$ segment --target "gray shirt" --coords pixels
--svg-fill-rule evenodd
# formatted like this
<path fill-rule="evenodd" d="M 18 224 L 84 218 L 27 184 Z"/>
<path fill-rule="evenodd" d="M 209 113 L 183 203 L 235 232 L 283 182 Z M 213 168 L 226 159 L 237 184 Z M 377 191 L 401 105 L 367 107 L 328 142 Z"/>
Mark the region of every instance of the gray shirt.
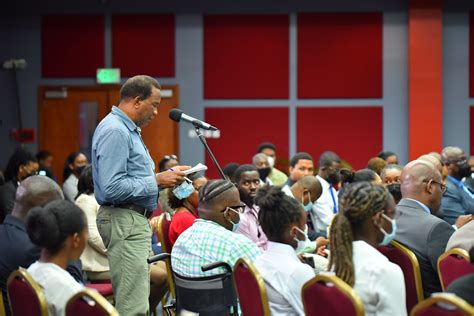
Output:
<path fill-rule="evenodd" d="M 100 123 L 94 133 L 92 144 L 92 160 L 95 195 L 99 205 L 131 203 L 152 210 L 157 209 L 158 188 L 154 172 L 155 166 L 150 154 L 141 137 L 141 130 L 126 114 L 117 107 L 113 106 L 112 110 Z"/>

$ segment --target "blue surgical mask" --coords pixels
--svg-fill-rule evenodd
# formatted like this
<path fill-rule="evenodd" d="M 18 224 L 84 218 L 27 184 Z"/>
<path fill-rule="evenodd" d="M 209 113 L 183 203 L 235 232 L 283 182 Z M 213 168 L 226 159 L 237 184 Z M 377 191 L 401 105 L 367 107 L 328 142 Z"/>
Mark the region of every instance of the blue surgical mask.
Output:
<path fill-rule="evenodd" d="M 304 235 L 304 240 L 300 240 L 296 237 L 293 237 L 296 242 L 297 240 L 297 246 L 295 250 L 296 253 L 301 253 L 306 247 L 308 238 L 307 233 L 307 226 L 305 226 L 305 231 L 304 231 L 297 227 L 295 227 L 300 233 Z"/>
<path fill-rule="evenodd" d="M 309 198 L 309 203 L 305 205 L 304 202 L 304 196 L 302 196 L 301 201 L 302 199 L 302 204 L 306 212 L 311 212 L 313 208 L 313 202 L 311 200 L 311 195 L 309 191 L 308 190 Z"/>
<path fill-rule="evenodd" d="M 182 200 L 188 198 L 194 191 L 195 190 L 191 182 L 186 179 L 180 185 L 173 189 L 173 194 L 180 200 Z"/>
<path fill-rule="evenodd" d="M 396 231 L 397 229 L 396 220 L 394 219 L 389 218 L 389 217 L 382 213 L 382 216 L 391 223 L 392 229 L 390 234 L 385 231 L 382 227 L 379 227 L 380 231 L 384 234 L 384 237 L 381 243 L 378 244 L 382 246 L 387 246 L 395 237 Z"/>
<path fill-rule="evenodd" d="M 238 229 L 240 225 L 240 213 L 233 209 L 229 207 L 227 207 L 227 209 L 236 213 L 239 215 L 239 222 L 235 223 L 231 221 L 233 220 L 227 219 L 233 226 L 232 227 L 232 232 L 236 232 Z"/>

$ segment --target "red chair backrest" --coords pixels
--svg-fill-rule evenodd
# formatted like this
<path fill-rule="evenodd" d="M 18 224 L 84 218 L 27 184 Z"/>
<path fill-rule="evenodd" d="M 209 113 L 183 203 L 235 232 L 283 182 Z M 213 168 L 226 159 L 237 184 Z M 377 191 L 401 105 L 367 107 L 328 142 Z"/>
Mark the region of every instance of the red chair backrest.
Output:
<path fill-rule="evenodd" d="M 236 263 L 233 271 L 235 286 L 236 286 L 239 299 L 239 303 L 244 316 L 270 316 L 270 312 L 267 294 L 266 293 L 265 286 L 263 278 L 259 275 L 255 267 L 250 262 L 243 258 L 241 258 Z"/>
<path fill-rule="evenodd" d="M 44 296 L 40 289 L 39 285 L 31 278 L 23 268 L 15 271 L 10 275 L 7 286 L 7 290 L 12 313 L 12 315 L 27 315 L 32 316 L 41 315 L 46 316 L 48 313 L 47 304 Z"/>
<path fill-rule="evenodd" d="M 306 316 L 330 316 L 334 315 L 355 316 L 359 316 L 364 315 L 364 310 L 363 305 L 360 299 L 355 293 L 352 288 L 336 276 L 320 274 L 306 283 L 303 287 L 302 292 L 302 297 L 305 313 Z"/>
<path fill-rule="evenodd" d="M 416 304 L 424 299 L 422 285 L 420 268 L 416 257 L 409 249 L 398 243 L 394 242 L 390 246 L 378 246 L 378 250 L 388 258 L 392 262 L 398 265 L 402 269 L 405 281 L 406 297 L 406 307 L 409 312 Z"/>
<path fill-rule="evenodd" d="M 163 252 L 171 253 L 171 245 L 169 239 L 169 233 L 170 225 L 171 221 L 169 217 L 170 216 L 168 213 L 164 213 L 159 216 L 157 229 L 158 231 L 158 239 L 161 243 L 162 248 Z"/>
<path fill-rule="evenodd" d="M 459 278 L 463 276 L 474 272 L 474 265 L 469 262 L 469 254 L 465 250 L 458 248 L 454 248 L 441 255 L 438 261 L 438 272 L 440 280 L 443 290 L 448 287 L 450 283 Z"/>
<path fill-rule="evenodd" d="M 65 316 L 83 316 L 85 315 L 90 316 L 118 316 L 118 313 L 114 307 L 109 303 L 98 293 L 94 291 L 89 289 L 85 289 L 72 297 L 68 302 L 66 306 Z"/>
<path fill-rule="evenodd" d="M 411 310 L 410 316 L 470 316 L 474 315 L 474 307 L 472 306 L 462 299 L 453 294 L 447 293 L 437 293 L 432 296 L 416 305 L 412 311 Z"/>

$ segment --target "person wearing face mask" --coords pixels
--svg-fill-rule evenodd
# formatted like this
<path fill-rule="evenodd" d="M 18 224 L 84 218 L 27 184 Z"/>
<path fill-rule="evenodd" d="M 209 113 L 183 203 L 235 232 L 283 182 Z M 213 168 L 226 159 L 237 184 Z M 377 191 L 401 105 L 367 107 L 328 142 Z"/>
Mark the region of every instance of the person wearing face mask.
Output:
<path fill-rule="evenodd" d="M 198 209 L 199 218 L 194 221 L 193 225 L 181 234 L 177 239 L 173 247 L 171 255 L 172 268 L 174 272 L 183 277 L 198 277 L 209 276 L 225 272 L 223 268 L 214 269 L 204 272 L 200 269 L 203 265 L 222 261 L 227 263 L 232 267 L 239 258 L 246 257 L 252 262 L 262 253 L 257 245 L 244 236 L 235 233 L 239 227 L 240 217 L 245 207 L 240 200 L 238 189 L 228 180 L 214 180 L 207 183 L 200 189 Z"/>
<path fill-rule="evenodd" d="M 19 147 L 12 155 L 9 160 L 5 169 L 4 177 L 5 183 L 0 186 L 0 223 L 3 222 L 6 215 L 11 214 L 14 206 L 16 190 L 21 182 L 25 179 L 37 173 L 39 166 L 34 155 L 27 150 L 21 147 Z"/>
<path fill-rule="evenodd" d="M 63 191 L 66 199 L 72 202 L 74 202 L 78 192 L 77 186 L 82 172 L 88 163 L 87 157 L 83 153 L 79 152 L 74 152 L 69 154 L 65 162 L 63 173 Z"/>
<path fill-rule="evenodd" d="M 257 153 L 261 153 L 265 154 L 268 158 L 268 162 L 271 169 L 267 179 L 270 179 L 274 185 L 279 186 L 283 186 L 286 182 L 288 178 L 286 174 L 276 168 L 275 165 L 277 159 L 276 154 L 276 147 L 274 144 L 266 142 L 267 143 L 261 143 L 257 149 Z"/>
<path fill-rule="evenodd" d="M 336 153 L 330 151 L 326 151 L 319 157 L 319 169 L 318 174 L 316 177 L 322 185 L 322 196 L 315 202 L 313 209 L 313 214 L 316 226 L 315 228 L 317 235 L 327 237 L 327 228 L 328 228 L 334 215 L 338 212 L 338 194 L 335 188 L 335 186 L 339 184 L 340 180 L 340 172 L 341 161 L 339 157 Z"/>
<path fill-rule="evenodd" d="M 256 167 L 259 174 L 260 180 L 260 185 L 262 186 L 266 184 L 269 185 L 274 185 L 272 180 L 268 177 L 272 169 L 269 164 L 269 157 L 262 153 L 260 153 L 253 156 L 252 161 L 253 165 Z"/>
<path fill-rule="evenodd" d="M 308 265 L 301 262 L 296 253 L 305 247 L 307 237 L 305 233 L 305 227 L 307 219 L 307 214 L 301 203 L 285 194 L 279 187 L 264 186 L 257 194 L 256 201 L 260 208 L 259 217 L 259 222 L 268 238 L 268 249 L 254 261 L 255 266 L 264 280 L 272 315 L 304 315 L 301 293 L 302 286 L 309 280 L 315 276 L 313 269 Z"/>
<path fill-rule="evenodd" d="M 399 266 L 391 262 L 376 249 L 379 245 L 386 246 L 393 240 L 397 231 L 397 225 L 395 205 L 393 198 L 383 186 L 364 181 L 348 185 L 340 201 L 340 210 L 334 218 L 330 230 L 330 239 L 331 255 L 328 269 L 335 272 L 337 276 L 351 286 L 361 299 L 364 305 L 365 315 L 395 315 L 400 316 L 407 315 L 405 300 L 405 287 L 403 273 Z"/>
<path fill-rule="evenodd" d="M 198 203 L 199 195 L 198 193 L 202 186 L 207 183 L 207 179 L 200 173 L 195 173 L 188 176 L 190 183 L 186 180 L 176 189 L 168 191 L 168 202 L 170 207 L 175 211 L 171 221 L 168 236 L 172 248 L 180 234 L 193 225 L 195 219 L 198 218 Z"/>
<path fill-rule="evenodd" d="M 458 147 L 445 147 L 442 152 L 442 160 L 448 170 L 448 175 L 446 179 L 446 191 L 443 195 L 442 202 L 442 208 L 444 212 L 444 220 L 451 224 L 454 224 L 457 218 L 462 215 L 474 214 L 474 196 L 462 182 L 463 178 L 470 177 L 471 173 L 471 168 L 462 149 Z"/>

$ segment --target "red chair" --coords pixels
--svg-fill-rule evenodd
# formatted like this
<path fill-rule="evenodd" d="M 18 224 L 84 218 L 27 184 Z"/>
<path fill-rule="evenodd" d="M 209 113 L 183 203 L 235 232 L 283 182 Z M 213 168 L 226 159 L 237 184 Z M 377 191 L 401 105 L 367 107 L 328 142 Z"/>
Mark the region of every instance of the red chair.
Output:
<path fill-rule="evenodd" d="M 436 293 L 431 297 L 423 301 L 415 306 L 411 312 L 409 316 L 470 316 L 474 315 L 474 307 L 472 306 L 462 299 L 453 294 L 445 293 Z"/>
<path fill-rule="evenodd" d="M 322 273 L 305 283 L 302 289 L 302 297 L 305 313 L 306 316 L 330 316 L 334 315 L 355 316 L 363 316 L 365 313 L 362 301 L 350 286 L 333 274 L 326 273 Z"/>
<path fill-rule="evenodd" d="M 38 283 L 36 283 L 28 272 L 22 268 L 19 269 L 11 273 L 7 281 L 7 291 L 11 309 L 12 315 L 23 315 L 34 316 L 39 315 L 44 316 L 48 316 L 48 308 L 45 296 Z"/>
<path fill-rule="evenodd" d="M 119 315 L 116 309 L 103 297 L 95 291 L 86 288 L 76 294 L 70 299 L 66 305 L 66 309 L 65 316 L 81 316 L 85 315 L 90 316 L 117 316 Z"/>
<path fill-rule="evenodd" d="M 402 269 L 404 276 L 406 292 L 406 303 L 407 311 L 410 311 L 415 305 L 424 300 L 423 287 L 419 263 L 415 254 L 406 247 L 396 241 L 392 241 L 389 246 L 381 246 L 377 249 L 388 258 L 392 262 L 398 265 Z"/>
<path fill-rule="evenodd" d="M 95 290 L 108 300 L 114 301 L 114 295 L 112 285 L 110 281 L 109 281 L 105 283 L 92 283 L 84 285 L 88 288 L 94 289 Z"/>
<path fill-rule="evenodd" d="M 234 280 L 238 295 L 240 305 L 243 315 L 258 316 L 270 316 L 270 310 L 264 281 L 253 264 L 244 258 L 240 258 L 235 264 L 233 272 Z"/>
<path fill-rule="evenodd" d="M 449 250 L 441 255 L 438 259 L 437 263 L 438 273 L 440 281 L 443 291 L 455 280 L 463 276 L 474 272 L 474 265 L 470 263 L 469 253 L 465 250 L 460 248 L 455 248 Z"/>
<path fill-rule="evenodd" d="M 170 214 L 168 213 L 162 213 L 157 219 L 157 223 L 153 226 L 156 227 L 155 232 L 161 245 L 163 253 L 171 253 L 171 246 L 169 240 L 169 229 L 171 221 Z M 172 275 L 171 262 L 169 258 L 165 259 L 168 278 L 170 292 L 173 298 L 176 298 L 175 291 L 174 281 Z"/>

